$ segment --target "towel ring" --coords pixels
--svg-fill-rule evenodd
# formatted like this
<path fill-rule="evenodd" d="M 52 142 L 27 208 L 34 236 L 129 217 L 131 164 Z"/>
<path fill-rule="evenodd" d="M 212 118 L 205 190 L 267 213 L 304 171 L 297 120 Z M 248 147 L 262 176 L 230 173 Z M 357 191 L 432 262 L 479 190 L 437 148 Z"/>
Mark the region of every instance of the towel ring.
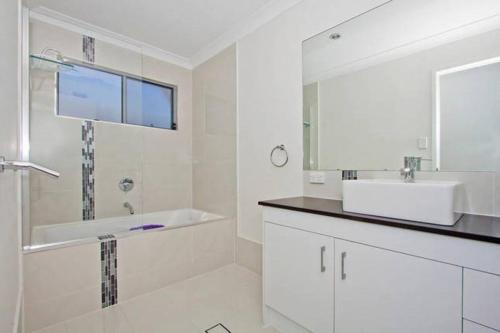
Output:
<path fill-rule="evenodd" d="M 285 166 L 288 162 L 288 153 L 284 145 L 282 144 L 273 148 L 270 154 L 270 160 L 273 165 L 277 167 L 281 167 Z M 282 155 L 280 159 L 277 160 L 276 157 L 277 153 L 282 153 L 279 155 Z"/>

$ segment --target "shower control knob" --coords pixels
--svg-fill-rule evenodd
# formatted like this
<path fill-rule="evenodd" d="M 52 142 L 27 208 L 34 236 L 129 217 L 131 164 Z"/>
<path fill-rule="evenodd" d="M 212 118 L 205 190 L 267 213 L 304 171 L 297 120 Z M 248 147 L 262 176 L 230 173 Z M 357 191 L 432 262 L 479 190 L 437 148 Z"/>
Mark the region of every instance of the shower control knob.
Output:
<path fill-rule="evenodd" d="M 134 183 L 133 179 L 129 178 L 124 178 L 119 181 L 119 187 L 123 192 L 127 192 L 131 191 L 134 187 Z"/>

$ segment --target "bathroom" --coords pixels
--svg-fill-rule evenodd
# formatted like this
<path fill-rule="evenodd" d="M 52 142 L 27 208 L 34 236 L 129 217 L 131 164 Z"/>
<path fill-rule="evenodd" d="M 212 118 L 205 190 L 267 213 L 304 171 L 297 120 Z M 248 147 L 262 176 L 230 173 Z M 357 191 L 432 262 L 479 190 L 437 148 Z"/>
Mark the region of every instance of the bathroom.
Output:
<path fill-rule="evenodd" d="M 2 0 L 0 7 L 0 40 L 2 47 L 0 97 L 0 332 L 51 333 L 169 332 L 176 333 L 386 333 L 407 332 L 500 333 L 500 154 L 497 110 L 500 62 L 500 4 L 495 0 L 246 0 L 205 2 L 78 0 Z"/>

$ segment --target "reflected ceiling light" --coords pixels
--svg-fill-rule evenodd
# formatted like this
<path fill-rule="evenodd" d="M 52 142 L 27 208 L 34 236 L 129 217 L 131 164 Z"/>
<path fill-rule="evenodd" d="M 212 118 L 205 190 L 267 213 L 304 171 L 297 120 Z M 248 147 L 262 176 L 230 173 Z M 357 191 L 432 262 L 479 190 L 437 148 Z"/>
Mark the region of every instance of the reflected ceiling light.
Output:
<path fill-rule="evenodd" d="M 333 33 L 329 35 L 329 38 L 332 40 L 337 40 L 341 38 L 341 35 L 338 33 Z"/>

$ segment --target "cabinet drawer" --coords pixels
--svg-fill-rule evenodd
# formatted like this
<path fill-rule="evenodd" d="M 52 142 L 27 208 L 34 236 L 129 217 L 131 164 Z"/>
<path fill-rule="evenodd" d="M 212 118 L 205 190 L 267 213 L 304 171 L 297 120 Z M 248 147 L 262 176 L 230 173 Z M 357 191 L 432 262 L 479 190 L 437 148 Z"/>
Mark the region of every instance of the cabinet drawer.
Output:
<path fill-rule="evenodd" d="M 476 324 L 466 320 L 464 320 L 463 323 L 463 333 L 498 333 L 498 331 Z"/>
<path fill-rule="evenodd" d="M 495 329 L 500 331 L 500 276 L 476 271 L 467 269 L 464 269 L 464 312 L 463 317 L 475 322 Z"/>

